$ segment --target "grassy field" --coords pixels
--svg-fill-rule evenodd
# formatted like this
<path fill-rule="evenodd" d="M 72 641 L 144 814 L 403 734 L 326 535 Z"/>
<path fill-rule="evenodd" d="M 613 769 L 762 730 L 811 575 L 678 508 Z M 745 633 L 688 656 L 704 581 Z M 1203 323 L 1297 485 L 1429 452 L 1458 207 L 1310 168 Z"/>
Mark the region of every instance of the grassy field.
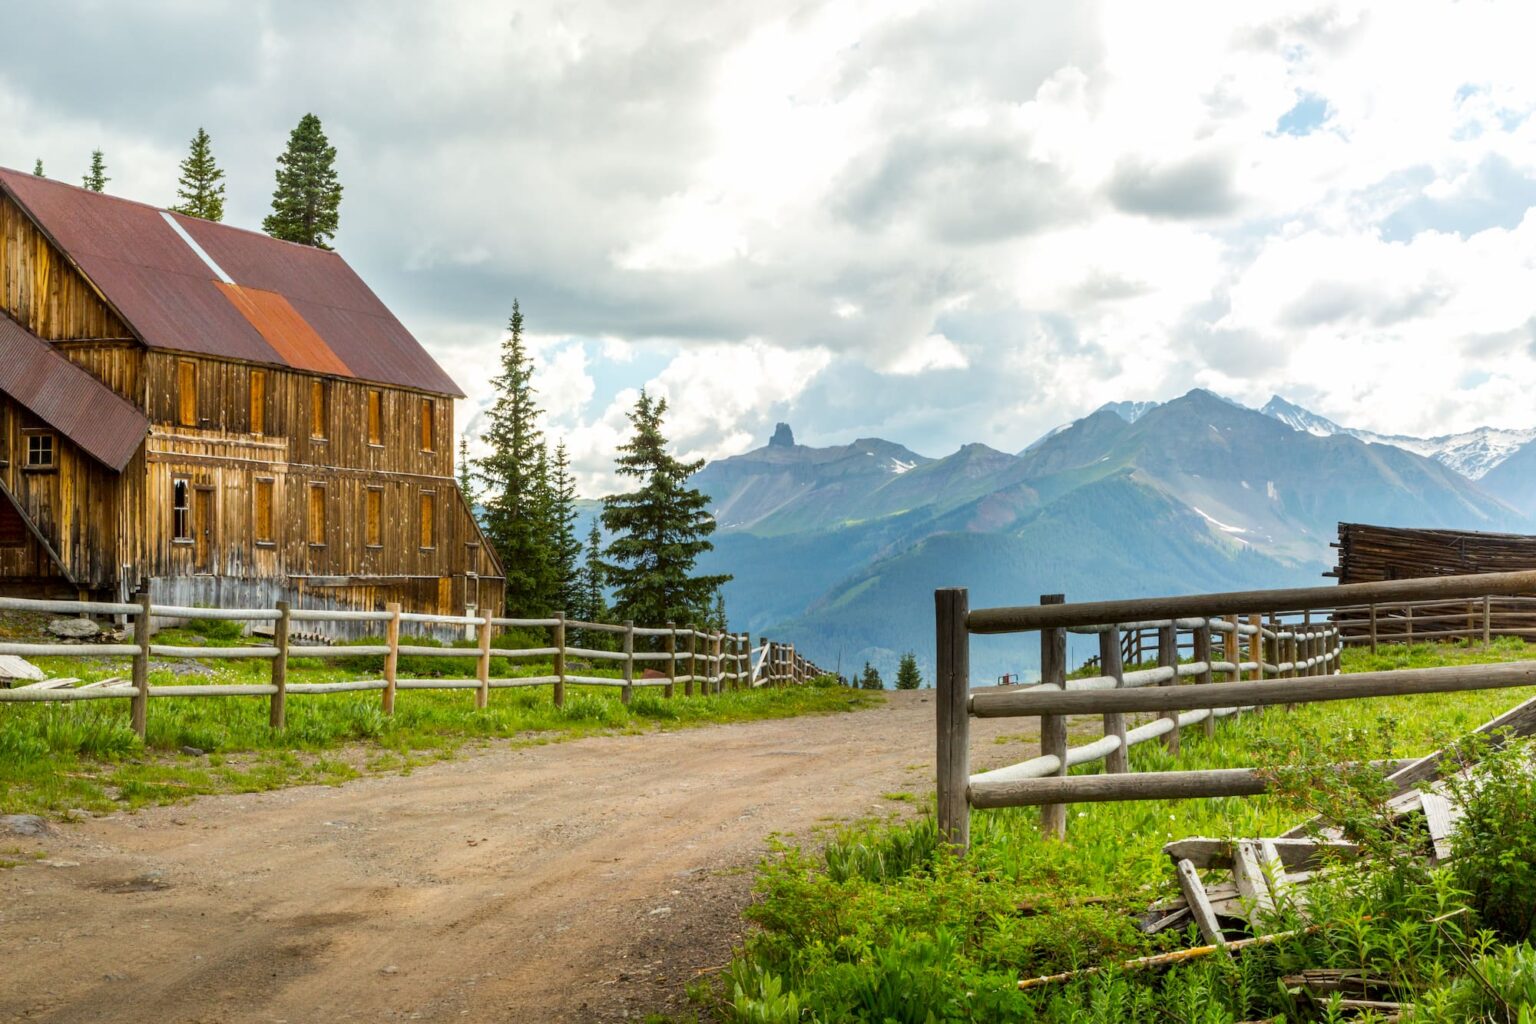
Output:
<path fill-rule="evenodd" d="M 550 687 L 492 690 L 488 708 L 476 710 L 473 691 L 400 690 L 394 716 L 384 715 L 378 692 L 289 695 L 285 731 L 270 730 L 266 697 L 151 699 L 145 742 L 130 731 L 127 700 L 0 705 L 0 813 L 95 812 L 175 801 L 202 794 L 256 791 L 305 783 L 339 783 L 367 772 L 407 771 L 425 762 L 451 757 L 464 748 L 493 742 L 542 743 L 607 732 L 632 732 L 857 709 L 879 700 L 878 696 L 833 685 L 739 691 L 707 696 L 664 698 L 658 689 L 638 690 L 628 707 L 620 701 L 618 687 L 568 686 L 564 707 L 554 708 Z M 156 685 L 265 683 L 271 678 L 269 662 L 252 659 L 177 661 L 153 660 L 149 682 Z M 380 677 L 381 658 L 293 659 L 289 663 L 290 684 Z M 39 658 L 35 663 L 50 676 L 72 676 L 89 681 L 130 674 L 127 659 Z M 219 622 L 156 633 L 156 643 L 190 646 L 231 646 L 251 642 Z M 474 677 L 474 657 L 401 657 L 401 678 Z M 492 660 L 494 677 L 550 674 L 549 662 Z M 36 624 L 9 622 L 0 635 L 34 637 Z M 617 671 L 603 664 L 579 669 L 582 674 L 617 677 Z"/>
<path fill-rule="evenodd" d="M 1221 1024 L 1254 1020 L 1372 1019 L 1306 1015 L 1280 987 L 1279 975 L 1302 966 L 1355 966 L 1397 974 L 1404 989 L 1420 990 L 1425 1008 L 1437 998 L 1421 991 L 1451 981 L 1481 951 L 1476 914 L 1427 924 L 1463 901 L 1471 882 L 1420 870 L 1409 855 L 1384 874 L 1354 873 L 1334 889 L 1317 885 L 1319 932 L 1232 959 L 1214 957 L 1164 972 L 1105 973 L 1023 994 L 1018 980 L 1201 944 L 1194 932 L 1145 937 L 1134 922 L 1154 899 L 1178 893 L 1172 867 L 1160 848 L 1172 838 L 1276 835 L 1319 810 L 1355 813 L 1362 803 L 1330 776 L 1302 771 L 1288 796 L 1072 806 L 1066 841 L 1043 840 L 1034 808 L 974 813 L 972 854 L 961 863 L 937 851 L 932 817 L 897 825 L 874 823 L 842 832 L 817 854 L 787 847 L 763 865 L 749 918 L 758 925 L 720 981 L 695 993 L 711 1015 L 743 1024 L 860 1021 L 906 1024 L 957 1021 L 1193 1021 Z M 1520 690 L 1308 705 L 1225 721 L 1210 739 L 1187 729 L 1178 763 L 1154 742 L 1131 749 L 1133 770 L 1308 764 L 1419 755 L 1441 747 L 1531 695 Z M 1346 672 L 1536 658 L 1536 647 L 1503 640 L 1491 646 L 1425 646 L 1346 654 Z M 1427 1015 L 1423 1021 L 1486 1018 Z M 1536 953 L 1528 965 L 1536 993 Z M 1535 799 L 1528 830 L 1536 837 Z"/>

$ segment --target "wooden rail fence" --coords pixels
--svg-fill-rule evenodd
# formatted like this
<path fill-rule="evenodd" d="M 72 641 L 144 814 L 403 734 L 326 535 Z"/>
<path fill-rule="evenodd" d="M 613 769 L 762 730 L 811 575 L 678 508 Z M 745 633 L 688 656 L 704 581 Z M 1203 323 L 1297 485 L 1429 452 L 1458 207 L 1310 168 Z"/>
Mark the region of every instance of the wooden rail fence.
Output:
<path fill-rule="evenodd" d="M 1257 768 L 1131 774 L 1126 751 L 1130 746 L 1159 737 L 1176 749 L 1181 728 L 1200 722 L 1210 731 L 1215 718 L 1250 709 L 1321 701 L 1536 685 L 1536 662 L 1522 662 L 1338 675 L 1344 637 L 1333 620 L 1312 621 L 1318 614 L 1386 607 L 1465 605 L 1536 591 L 1536 571 L 1317 587 L 1066 604 L 1058 594 L 1042 597 L 1040 605 L 969 610 L 966 589 L 936 590 L 938 822 L 946 841 L 962 850 L 968 846 L 970 809 L 1040 805 L 1045 834 L 1064 834 L 1066 802 L 1248 795 L 1265 791 L 1268 782 Z M 1042 681 L 1034 686 L 972 690 L 969 683 L 969 639 L 972 634 L 1040 633 Z M 969 722 L 972 717 L 1040 717 L 1041 756 L 1021 763 L 972 776 L 969 766 Z M 1066 633 L 1098 633 L 1100 676 L 1066 680 Z M 1128 672 L 1122 666 L 1126 631 L 1156 630 L 1158 667 Z M 1069 748 L 1066 719 L 1071 715 L 1103 715 L 1103 738 Z M 1103 775 L 1069 777 L 1070 766 L 1104 760 Z M 1128 729 L 1126 715 L 1152 712 L 1158 718 Z M 1192 661 L 1179 660 L 1182 634 L 1188 634 Z"/>
<path fill-rule="evenodd" d="M 619 686 L 622 703 L 629 704 L 636 688 L 658 688 L 670 699 L 680 684 L 685 696 L 717 694 L 726 689 L 802 684 L 824 673 L 788 644 L 764 641 L 754 649 L 747 633 L 701 630 L 671 623 L 654 627 L 573 620 L 560 613 L 544 618 L 473 617 L 403 612 L 396 602 L 381 611 L 297 609 L 282 601 L 273 609 L 228 609 L 153 605 L 145 592 L 129 603 L 0 598 L 0 610 L 130 618 L 134 623 L 132 644 L 0 643 L 0 654 L 28 657 L 131 658 L 130 682 L 69 688 L 38 684 L 0 690 L 0 703 L 129 699 L 133 730 L 144 737 L 150 698 L 172 697 L 268 697 L 272 728 L 285 728 L 288 695 L 379 691 L 384 713 L 393 714 L 399 690 L 474 690 L 476 708 L 486 708 L 493 689 L 552 686 L 554 706 L 564 706 L 566 685 Z M 271 662 L 270 682 L 256 684 L 150 685 L 150 659 L 263 659 Z M 228 647 L 192 647 L 153 643 L 155 618 L 272 622 L 271 644 Z M 380 677 L 318 683 L 289 683 L 289 664 L 292 658 L 383 657 Z M 371 622 L 384 628 L 380 642 L 331 645 L 291 642 L 305 622 Z M 477 667 L 474 678 L 400 678 L 400 656 L 474 658 Z M 474 627 L 478 644 L 473 648 L 403 644 L 402 626 L 414 624 Z M 490 666 L 494 659 L 550 659 L 551 674 L 519 677 L 491 677 Z M 498 629 L 547 629 L 548 645 L 534 648 L 501 648 L 493 645 Z M 620 636 L 619 651 L 602 650 L 570 644 L 572 629 L 587 637 L 601 632 Z M 618 678 L 570 671 L 572 659 L 618 663 Z M 660 650 L 636 650 L 636 637 Z M 645 673 L 648 666 L 660 666 L 654 674 Z"/>

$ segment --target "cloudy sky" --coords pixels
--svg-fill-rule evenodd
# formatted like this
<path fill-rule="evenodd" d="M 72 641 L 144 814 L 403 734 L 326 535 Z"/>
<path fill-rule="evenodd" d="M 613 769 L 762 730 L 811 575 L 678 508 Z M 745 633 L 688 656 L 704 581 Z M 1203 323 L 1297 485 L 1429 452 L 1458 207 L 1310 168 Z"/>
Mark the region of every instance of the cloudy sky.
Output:
<path fill-rule="evenodd" d="M 589 493 L 601 491 L 626 410 L 642 384 L 670 398 L 672 432 L 684 451 L 714 458 L 760 445 L 781 418 L 812 445 L 880 435 L 934 456 L 976 440 L 1010 451 L 1107 400 L 1163 398 L 1200 385 L 1255 405 L 1275 391 L 1349 425 L 1416 434 L 1536 422 L 1536 122 L 1531 3 L 1258 4 L 935 2 L 718 3 L 688 0 L 506 4 L 472 0 L 64 2 L 8 4 L 0 92 L 0 163 L 78 181 L 94 146 L 106 151 L 113 193 L 168 204 L 188 138 L 203 125 L 229 178 L 228 222 L 256 228 L 270 201 L 274 159 L 301 114 L 317 112 L 336 146 L 345 193 L 337 246 L 471 395 L 458 420 L 474 428 L 513 296 L 520 298 L 535 345 L 550 434 L 568 439 Z"/>

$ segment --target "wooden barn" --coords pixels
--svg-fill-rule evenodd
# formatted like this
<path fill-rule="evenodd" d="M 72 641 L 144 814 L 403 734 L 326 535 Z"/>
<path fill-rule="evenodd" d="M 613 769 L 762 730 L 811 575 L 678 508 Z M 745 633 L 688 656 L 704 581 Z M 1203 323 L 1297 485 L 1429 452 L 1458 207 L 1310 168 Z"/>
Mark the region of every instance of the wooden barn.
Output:
<path fill-rule="evenodd" d="M 339 255 L 0 168 L 0 589 L 10 593 L 124 597 L 146 582 L 157 603 L 266 607 L 287 598 L 297 607 L 381 608 L 390 600 L 424 613 L 502 612 L 502 572 L 454 481 L 454 403 L 461 391 Z"/>
<path fill-rule="evenodd" d="M 1536 536 L 1469 531 L 1391 527 L 1352 523 L 1338 523 L 1337 566 L 1328 574 L 1343 584 L 1536 569 Z M 1378 632 L 1394 640 L 1451 639 L 1509 636 L 1536 638 L 1536 594 L 1468 602 L 1420 602 L 1410 606 L 1377 608 Z M 1339 616 L 1341 631 L 1349 638 L 1361 638 L 1369 634 L 1368 616 L 1360 611 Z"/>

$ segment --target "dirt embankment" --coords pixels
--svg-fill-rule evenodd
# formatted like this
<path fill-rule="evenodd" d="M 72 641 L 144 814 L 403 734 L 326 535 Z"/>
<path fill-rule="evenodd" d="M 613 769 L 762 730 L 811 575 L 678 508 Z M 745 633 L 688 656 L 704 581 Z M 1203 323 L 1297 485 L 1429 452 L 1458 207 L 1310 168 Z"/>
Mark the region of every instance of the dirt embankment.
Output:
<path fill-rule="evenodd" d="M 683 1005 L 683 985 L 727 960 L 756 863 L 772 833 L 809 837 L 817 825 L 905 808 L 882 794 L 931 788 L 932 693 L 894 693 L 886 705 L 868 711 L 488 751 L 398 777 L 231 797 L 57 826 L 41 840 L 0 837 L 0 857 L 47 856 L 0 873 L 0 1021 L 184 1024 L 423 1020 L 458 1021 L 611 1021 Z M 988 767 L 1027 755 L 1023 745 L 989 741 L 1028 726 L 1020 722 L 974 722 L 979 759 Z"/>

